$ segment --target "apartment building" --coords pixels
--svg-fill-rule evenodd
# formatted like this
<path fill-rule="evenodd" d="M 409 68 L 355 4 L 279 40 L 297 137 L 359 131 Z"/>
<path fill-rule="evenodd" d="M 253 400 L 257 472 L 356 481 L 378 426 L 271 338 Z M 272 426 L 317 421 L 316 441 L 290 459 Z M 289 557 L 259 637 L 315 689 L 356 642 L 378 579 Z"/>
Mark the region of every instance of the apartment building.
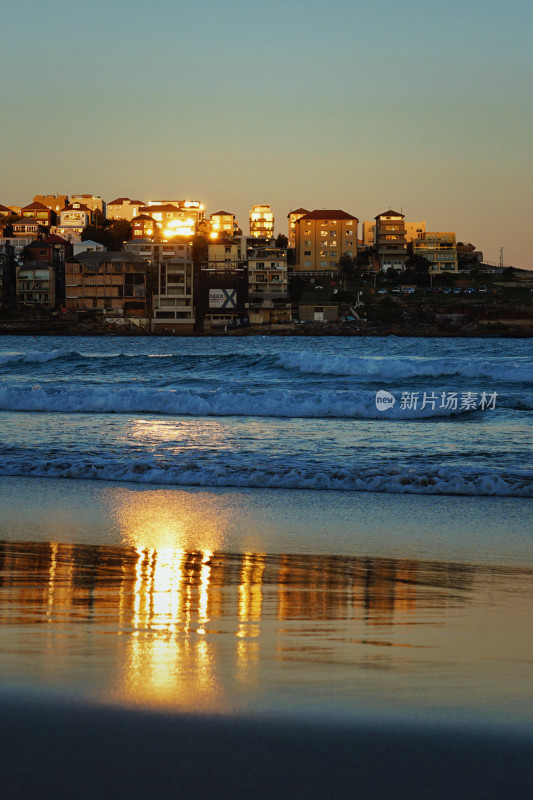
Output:
<path fill-rule="evenodd" d="M 56 220 L 56 213 L 42 203 L 37 201 L 21 208 L 20 214 L 23 220 L 34 220 L 44 227 L 49 227 L 54 224 Z"/>
<path fill-rule="evenodd" d="M 447 272 L 458 272 L 458 263 L 456 241 L 456 237 L 454 232 L 425 232 L 420 238 L 412 241 L 411 245 L 413 254 L 419 255 L 424 257 L 431 263 L 430 272 L 434 273 Z"/>
<path fill-rule="evenodd" d="M 134 253 L 125 250 L 100 252 L 86 251 L 66 261 L 66 274 L 65 305 L 68 310 L 98 310 L 104 315 L 143 318 L 148 318 L 149 266 L 147 261 Z"/>
<path fill-rule="evenodd" d="M 125 243 L 125 250 L 146 261 L 150 265 L 152 297 L 151 295 L 151 332 L 167 335 L 193 331 L 195 319 L 193 300 L 194 294 L 192 246 L 187 242 L 182 241 L 144 240 L 133 240 Z"/>
<path fill-rule="evenodd" d="M 107 218 L 111 220 L 122 219 L 132 222 L 131 221 L 140 214 L 139 209 L 145 205 L 144 201 L 136 200 L 132 200 L 126 197 L 119 197 L 107 204 Z"/>
<path fill-rule="evenodd" d="M 262 248 L 248 253 L 248 281 L 250 322 L 254 324 L 283 322 L 291 320 L 291 305 L 288 291 L 287 250 L 275 248 Z"/>
<path fill-rule="evenodd" d="M 309 213 L 308 209 L 301 208 L 289 212 L 288 217 L 288 248 L 296 248 L 296 233 L 295 229 L 297 220 Z"/>
<path fill-rule="evenodd" d="M 270 205 L 265 204 L 252 205 L 249 216 L 249 231 L 250 237 L 257 238 L 271 239 L 274 234 L 274 217 Z"/>
<path fill-rule="evenodd" d="M 54 233 L 70 242 L 81 241 L 81 235 L 84 229 L 90 224 L 91 216 L 91 211 L 89 207 L 82 203 L 76 201 L 72 202 L 61 211 L 59 223 L 53 230 Z"/>
<path fill-rule="evenodd" d="M 405 233 L 405 239 L 408 244 L 415 239 L 420 238 L 426 229 L 426 221 L 413 222 L 409 222 L 404 219 Z M 376 224 L 375 220 L 371 221 L 367 220 L 363 222 L 362 233 L 362 244 L 369 247 L 373 247 L 376 242 L 375 234 Z"/>
<path fill-rule="evenodd" d="M 56 306 L 59 276 L 56 268 L 40 260 L 26 262 L 16 267 L 16 302 L 17 308 L 33 308 L 38 307 L 52 309 Z"/>
<path fill-rule="evenodd" d="M 49 208 L 55 213 L 58 219 L 60 213 L 69 203 L 69 199 L 67 195 L 35 195 L 32 202 L 37 202 Z"/>
<path fill-rule="evenodd" d="M 238 226 L 236 222 L 235 215 L 230 212 L 221 210 L 210 215 L 208 227 L 208 231 L 210 238 L 215 239 L 221 237 L 231 237 L 235 235 L 238 229 Z"/>
<path fill-rule="evenodd" d="M 402 272 L 405 268 L 405 262 L 408 256 L 407 249 L 406 231 L 403 214 L 390 209 L 375 217 L 375 245 L 382 272 L 391 268 Z"/>
<path fill-rule="evenodd" d="M 84 205 L 91 211 L 91 221 L 93 221 L 95 211 L 99 211 L 105 218 L 106 214 L 106 202 L 99 196 L 94 196 L 90 194 L 78 194 L 76 195 L 71 195 L 70 199 L 70 203 L 79 203 Z"/>
<path fill-rule="evenodd" d="M 309 212 L 295 221 L 296 260 L 295 265 L 295 272 L 337 272 L 339 259 L 344 253 L 353 257 L 357 256 L 357 233 L 358 219 L 352 215 L 342 210 L 329 210 L 323 209 Z"/>

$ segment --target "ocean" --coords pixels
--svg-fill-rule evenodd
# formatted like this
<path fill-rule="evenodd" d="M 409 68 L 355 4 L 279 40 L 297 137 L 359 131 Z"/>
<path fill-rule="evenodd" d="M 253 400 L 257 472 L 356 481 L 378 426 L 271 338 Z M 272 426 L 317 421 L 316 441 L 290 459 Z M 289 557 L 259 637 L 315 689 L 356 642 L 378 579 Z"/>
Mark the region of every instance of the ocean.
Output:
<path fill-rule="evenodd" d="M 529 340 L 344 337 L 110 338 L 1 337 L 0 344 L 0 622 L 4 634 L 0 663 L 0 691 L 77 698 L 121 708 L 149 708 L 179 713 L 262 714 L 349 721 L 360 717 L 503 726 L 529 725 L 532 719 L 533 536 L 531 522 L 533 491 L 533 356 Z"/>

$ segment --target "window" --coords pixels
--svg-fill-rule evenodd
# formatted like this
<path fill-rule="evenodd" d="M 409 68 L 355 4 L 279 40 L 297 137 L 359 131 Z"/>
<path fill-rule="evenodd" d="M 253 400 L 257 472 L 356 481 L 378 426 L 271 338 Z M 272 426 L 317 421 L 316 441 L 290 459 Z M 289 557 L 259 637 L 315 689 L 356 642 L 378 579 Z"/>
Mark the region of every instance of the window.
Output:
<path fill-rule="evenodd" d="M 326 261 L 321 261 L 320 264 L 321 267 L 328 267 L 328 262 Z"/>
<path fill-rule="evenodd" d="M 335 237 L 336 235 L 336 230 L 330 230 L 330 237 Z"/>
<path fill-rule="evenodd" d="M 311 251 L 309 250 L 305 250 L 304 253 L 305 256 L 309 256 L 311 255 Z"/>
<path fill-rule="evenodd" d="M 336 254 L 337 256 L 336 250 L 332 250 L 331 252 L 330 250 L 330 256 L 332 257 L 336 257 Z"/>
<path fill-rule="evenodd" d="M 323 237 L 327 237 L 328 233 L 326 230 L 321 230 L 321 236 Z"/>
<path fill-rule="evenodd" d="M 304 261 L 304 267 L 311 267 L 311 261 Z"/>
<path fill-rule="evenodd" d="M 304 243 L 305 246 L 311 246 L 312 242 L 309 240 L 305 240 Z"/>

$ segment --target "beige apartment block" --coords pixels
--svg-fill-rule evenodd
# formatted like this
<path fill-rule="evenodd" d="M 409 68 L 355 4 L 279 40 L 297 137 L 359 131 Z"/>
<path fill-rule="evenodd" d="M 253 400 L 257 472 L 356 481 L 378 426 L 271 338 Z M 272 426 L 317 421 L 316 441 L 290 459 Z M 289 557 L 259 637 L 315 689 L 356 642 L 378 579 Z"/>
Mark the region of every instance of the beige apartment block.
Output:
<path fill-rule="evenodd" d="M 238 240 L 228 239 L 223 239 L 219 241 L 213 241 L 208 243 L 208 251 L 207 268 L 218 270 L 232 270 L 243 266 L 240 243 Z"/>
<path fill-rule="evenodd" d="M 123 250 L 102 252 L 86 251 L 66 261 L 65 293 L 67 310 L 97 310 L 104 314 L 116 316 L 148 318 L 148 297 L 149 263 L 137 254 Z"/>
<path fill-rule="evenodd" d="M 107 218 L 112 220 L 123 219 L 132 222 L 134 218 L 138 216 L 140 212 L 139 209 L 145 205 L 144 201 L 136 200 L 132 200 L 126 197 L 119 197 L 107 204 Z"/>
<path fill-rule="evenodd" d="M 236 233 L 238 226 L 236 222 L 235 215 L 226 211 L 222 210 L 210 215 L 207 225 L 208 234 L 211 239 L 216 239 L 219 237 L 232 237 Z"/>
<path fill-rule="evenodd" d="M 288 248 L 295 248 L 296 244 L 296 236 L 295 229 L 297 220 L 309 213 L 308 209 L 301 208 L 297 209 L 289 212 L 288 217 Z"/>
<path fill-rule="evenodd" d="M 296 256 L 295 271 L 329 272 L 334 273 L 338 271 L 338 265 L 341 255 L 346 254 L 354 258 L 357 254 L 357 235 L 358 219 L 352 215 L 342 210 L 327 210 L 323 209 L 309 212 L 295 221 Z"/>
<path fill-rule="evenodd" d="M 56 213 L 58 218 L 60 213 L 69 203 L 69 199 L 67 195 L 35 195 L 32 202 L 37 202 L 43 204 Z"/>
<path fill-rule="evenodd" d="M 54 267 L 42 261 L 33 260 L 16 267 L 16 302 L 18 308 L 28 307 L 32 308 L 37 307 L 54 308 L 56 300 L 56 271 Z"/>
<path fill-rule="evenodd" d="M 458 264 L 455 232 L 425 232 L 420 239 L 413 240 L 412 245 L 413 253 L 424 257 L 431 263 L 430 272 L 434 273 L 449 272 L 458 272 Z"/>
<path fill-rule="evenodd" d="M 269 204 L 258 204 L 252 205 L 249 216 L 249 232 L 251 237 L 256 238 L 262 238 L 269 239 L 273 237 L 274 233 L 274 215 Z"/>
<path fill-rule="evenodd" d="M 101 212 L 106 217 L 106 202 L 99 196 L 94 196 L 90 194 L 80 194 L 76 195 L 71 195 L 70 200 L 71 205 L 72 203 L 81 203 L 89 208 L 93 219 L 94 217 L 94 212 L 97 211 Z"/>

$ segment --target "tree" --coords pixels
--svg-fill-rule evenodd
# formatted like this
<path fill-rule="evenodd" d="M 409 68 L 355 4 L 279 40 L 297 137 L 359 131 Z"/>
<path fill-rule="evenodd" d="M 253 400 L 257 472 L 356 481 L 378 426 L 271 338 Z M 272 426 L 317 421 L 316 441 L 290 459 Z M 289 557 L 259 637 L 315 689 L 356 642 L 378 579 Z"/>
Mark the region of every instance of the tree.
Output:
<path fill-rule="evenodd" d="M 285 235 L 280 233 L 276 238 L 275 243 L 275 247 L 278 248 L 287 248 L 288 246 L 288 239 Z"/>
<path fill-rule="evenodd" d="M 81 232 L 81 240 L 85 241 L 89 240 L 94 241 L 103 245 L 109 250 L 114 251 L 118 250 L 122 248 L 122 243 L 114 233 L 110 230 L 99 228 L 93 225 L 89 225 Z"/>
<path fill-rule="evenodd" d="M 130 240 L 132 236 L 132 224 L 127 220 L 119 219 L 113 221 L 109 227 L 109 229 L 113 235 L 114 235 L 121 245 L 126 241 Z"/>

